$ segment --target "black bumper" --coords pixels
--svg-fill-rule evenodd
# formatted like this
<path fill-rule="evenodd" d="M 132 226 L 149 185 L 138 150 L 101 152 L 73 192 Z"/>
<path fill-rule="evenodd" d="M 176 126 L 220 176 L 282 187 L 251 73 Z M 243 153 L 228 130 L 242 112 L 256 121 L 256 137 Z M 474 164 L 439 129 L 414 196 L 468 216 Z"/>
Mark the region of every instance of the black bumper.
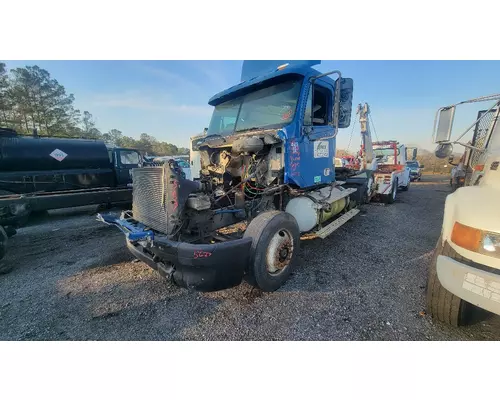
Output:
<path fill-rule="evenodd" d="M 175 284 L 185 288 L 206 292 L 222 290 L 236 286 L 241 283 L 247 267 L 252 238 L 245 238 L 213 244 L 192 244 L 180 242 L 176 242 L 161 238 L 155 238 L 153 244 L 148 244 L 144 247 L 136 242 L 127 241 L 127 246 L 133 255 L 163 275 L 170 275 Z"/>

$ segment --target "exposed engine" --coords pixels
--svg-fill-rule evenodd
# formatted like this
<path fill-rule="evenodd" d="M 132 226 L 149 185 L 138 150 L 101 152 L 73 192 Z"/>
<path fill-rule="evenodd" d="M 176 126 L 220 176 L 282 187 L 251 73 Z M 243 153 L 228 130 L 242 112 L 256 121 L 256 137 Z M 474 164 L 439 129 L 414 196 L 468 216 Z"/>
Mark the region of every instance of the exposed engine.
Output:
<path fill-rule="evenodd" d="M 199 181 L 186 180 L 181 176 L 180 169 L 173 160 L 160 167 L 147 167 L 133 171 L 134 188 L 133 203 L 133 214 L 135 219 L 145 225 L 173 237 L 181 232 L 198 237 L 204 237 L 215 228 L 225 226 L 231 223 L 250 218 L 259 211 L 276 208 L 280 192 L 279 188 L 283 180 L 283 153 L 280 141 L 267 135 L 266 137 L 252 136 L 244 136 L 237 138 L 230 144 L 216 147 L 202 144 L 199 148 L 202 168 Z"/>
<path fill-rule="evenodd" d="M 200 148 L 201 160 L 201 181 L 206 188 L 208 192 L 212 194 L 212 200 L 219 206 L 234 206 L 239 209 L 244 208 L 244 202 L 260 197 L 269 188 L 282 182 L 283 172 L 283 158 L 281 142 L 266 144 L 263 138 L 256 136 L 243 136 L 236 139 L 228 146 L 213 148 L 206 146 Z"/>

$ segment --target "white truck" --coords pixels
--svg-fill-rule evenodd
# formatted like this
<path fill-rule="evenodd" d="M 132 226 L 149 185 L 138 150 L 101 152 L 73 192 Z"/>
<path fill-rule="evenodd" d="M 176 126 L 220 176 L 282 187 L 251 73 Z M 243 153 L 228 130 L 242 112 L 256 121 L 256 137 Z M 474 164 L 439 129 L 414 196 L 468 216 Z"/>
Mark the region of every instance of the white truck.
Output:
<path fill-rule="evenodd" d="M 361 128 L 361 143 L 360 150 L 356 156 L 355 161 L 351 161 L 349 167 L 342 164 L 340 159 L 336 159 L 336 172 L 347 169 L 353 171 L 360 171 L 354 174 L 349 175 L 346 180 L 347 184 L 358 179 L 364 179 L 367 183 L 365 198 L 365 202 L 369 202 L 373 199 L 381 200 L 387 204 L 392 204 L 396 199 L 398 190 L 408 191 L 410 184 L 410 169 L 407 165 L 407 151 L 412 149 L 413 153 L 413 159 L 415 159 L 417 152 L 417 148 L 406 148 L 406 146 L 394 140 L 386 141 L 372 142 L 371 132 L 369 120 L 370 120 L 370 106 L 367 103 L 358 105 L 357 111 Z"/>
<path fill-rule="evenodd" d="M 480 308 L 500 315 L 500 214 L 499 210 L 500 190 L 500 127 L 498 121 L 500 110 L 500 94 L 460 102 L 451 106 L 440 108 L 437 113 L 434 128 L 434 141 L 439 144 L 435 152 L 437 157 L 442 158 L 451 157 L 454 143 L 466 147 L 465 184 L 446 197 L 442 228 L 428 272 L 427 295 L 427 312 L 436 320 L 455 326 L 465 325 L 473 320 L 474 313 Z M 454 141 L 450 140 L 455 111 L 458 104 L 475 103 L 480 101 L 496 101 L 489 109 L 480 112 L 475 122 Z M 473 140 L 467 144 L 459 141 L 474 127 Z"/>
<path fill-rule="evenodd" d="M 375 195 L 381 198 L 381 200 L 388 204 L 392 204 L 396 199 L 398 190 L 407 191 L 410 186 L 410 169 L 406 164 L 406 146 L 394 140 L 389 141 L 381 141 L 373 143 L 373 149 L 377 162 L 377 168 L 374 172 L 374 182 L 376 186 Z"/>

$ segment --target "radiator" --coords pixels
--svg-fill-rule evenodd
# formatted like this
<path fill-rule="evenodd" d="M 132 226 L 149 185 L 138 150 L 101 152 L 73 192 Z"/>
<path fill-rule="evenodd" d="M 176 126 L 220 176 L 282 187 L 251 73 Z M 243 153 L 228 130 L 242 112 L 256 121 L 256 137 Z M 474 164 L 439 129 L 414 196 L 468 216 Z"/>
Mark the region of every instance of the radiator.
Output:
<path fill-rule="evenodd" d="M 133 188 L 133 218 L 137 221 L 152 229 L 169 235 L 172 234 L 181 222 L 183 209 L 189 194 L 200 189 L 200 184 L 183 178 L 166 163 L 162 166 L 136 168 L 132 170 Z"/>

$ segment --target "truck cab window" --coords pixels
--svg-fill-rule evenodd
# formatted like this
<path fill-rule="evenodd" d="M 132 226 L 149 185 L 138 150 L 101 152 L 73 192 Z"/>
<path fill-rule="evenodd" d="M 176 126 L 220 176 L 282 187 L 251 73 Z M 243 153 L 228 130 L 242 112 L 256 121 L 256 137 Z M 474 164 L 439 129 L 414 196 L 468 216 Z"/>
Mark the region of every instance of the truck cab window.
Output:
<path fill-rule="evenodd" d="M 308 96 L 304 118 L 304 125 L 309 125 L 319 126 L 323 126 L 328 124 L 328 109 L 330 105 L 328 100 L 330 96 L 330 92 L 326 89 L 321 87 L 318 85 L 314 85 L 314 96 L 312 94 L 312 87 L 310 90 Z M 312 109 L 311 104 L 313 96 L 314 100 L 313 117 L 311 121 L 311 111 Z"/>
<path fill-rule="evenodd" d="M 137 152 L 133 151 L 121 151 L 120 154 L 120 161 L 122 165 L 138 165 L 140 162 L 139 155 Z"/>

